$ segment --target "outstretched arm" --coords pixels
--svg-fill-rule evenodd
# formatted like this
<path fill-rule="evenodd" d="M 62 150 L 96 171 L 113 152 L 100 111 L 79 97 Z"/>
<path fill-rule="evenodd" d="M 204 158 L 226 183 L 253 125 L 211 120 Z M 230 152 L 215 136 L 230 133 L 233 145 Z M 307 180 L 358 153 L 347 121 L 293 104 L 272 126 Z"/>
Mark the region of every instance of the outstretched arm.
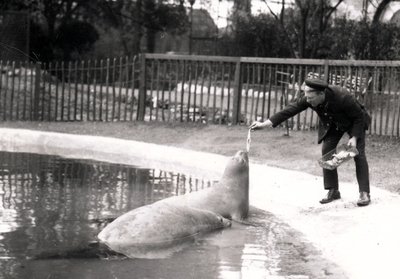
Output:
<path fill-rule="evenodd" d="M 256 121 L 251 124 L 249 128 L 251 128 L 249 129 L 253 131 L 255 130 L 262 129 L 266 127 L 272 127 L 273 125 L 273 123 L 268 119 L 263 122 L 257 121 Z"/>
<path fill-rule="evenodd" d="M 282 110 L 273 115 L 268 119 L 263 122 L 256 121 L 251 124 L 249 128 L 252 130 L 262 129 L 266 127 L 275 127 L 277 126 L 284 121 L 306 109 L 310 106 L 307 102 L 305 97 L 301 98 L 295 102 L 291 103 L 288 105 Z"/>

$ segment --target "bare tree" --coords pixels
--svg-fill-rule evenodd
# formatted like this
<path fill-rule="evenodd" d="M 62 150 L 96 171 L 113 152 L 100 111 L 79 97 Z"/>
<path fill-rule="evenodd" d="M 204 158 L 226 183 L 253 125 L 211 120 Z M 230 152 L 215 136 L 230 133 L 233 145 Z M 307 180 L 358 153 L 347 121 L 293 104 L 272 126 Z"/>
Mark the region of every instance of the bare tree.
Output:
<path fill-rule="evenodd" d="M 273 12 L 269 5 L 267 0 L 263 0 L 269 9 L 271 13 L 281 25 L 285 33 L 288 43 L 292 44 L 293 53 L 296 53 L 296 57 L 304 58 L 305 57 L 315 57 L 320 47 L 321 40 L 325 31 L 327 28 L 333 14 L 344 0 L 338 0 L 332 5 L 330 0 L 295 0 L 295 5 L 293 11 L 292 10 L 294 17 L 286 18 L 285 8 L 285 1 L 281 0 L 282 7 L 280 16 Z M 293 34 L 297 39 L 297 44 L 295 43 Z M 291 29 L 289 28 L 289 24 L 294 27 Z"/>
<path fill-rule="evenodd" d="M 289 47 L 289 49 L 293 57 L 298 57 L 298 52 L 295 51 L 295 45 L 288 33 L 287 29 L 285 25 L 284 19 L 285 13 L 285 8 L 286 8 L 285 4 L 285 0 L 282 0 L 282 2 L 281 13 L 278 15 L 273 11 L 269 5 L 267 0 L 262 0 L 266 5 L 270 12 L 273 16 L 279 23 L 283 31 L 284 35 Z"/>

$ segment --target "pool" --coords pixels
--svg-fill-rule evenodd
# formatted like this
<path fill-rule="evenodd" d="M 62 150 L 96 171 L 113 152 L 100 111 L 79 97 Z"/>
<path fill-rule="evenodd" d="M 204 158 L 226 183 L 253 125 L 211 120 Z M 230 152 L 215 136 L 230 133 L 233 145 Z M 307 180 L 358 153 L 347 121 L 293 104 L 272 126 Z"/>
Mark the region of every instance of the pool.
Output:
<path fill-rule="evenodd" d="M 309 244 L 301 241 L 298 233 L 269 213 L 252 208 L 246 225 L 234 222 L 232 228 L 219 231 L 200 237 L 184 249 L 165 259 L 130 259 L 97 255 L 70 254 L 69 251 L 80 251 L 94 241 L 96 236 L 109 219 L 120 215 L 134 208 L 174 195 L 178 195 L 208 187 L 212 187 L 215 181 L 208 181 L 183 174 L 131 165 L 115 164 L 88 160 L 70 159 L 54 156 L 26 153 L 0 152 L 0 204 L 2 221 L 0 225 L 0 278 L 201 278 L 335 278 L 333 273 L 325 272 L 331 264 L 320 256 L 319 252 Z"/>

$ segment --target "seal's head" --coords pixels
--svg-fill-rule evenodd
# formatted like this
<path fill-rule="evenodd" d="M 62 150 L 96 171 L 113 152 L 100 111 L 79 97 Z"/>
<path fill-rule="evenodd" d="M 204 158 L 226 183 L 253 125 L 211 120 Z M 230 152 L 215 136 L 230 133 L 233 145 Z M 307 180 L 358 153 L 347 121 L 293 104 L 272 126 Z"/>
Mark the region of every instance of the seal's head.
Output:
<path fill-rule="evenodd" d="M 219 216 L 219 218 L 223 229 L 224 228 L 231 227 L 232 223 L 230 220 L 221 216 Z"/>
<path fill-rule="evenodd" d="M 242 150 L 238 150 L 240 151 L 237 151 L 235 155 L 232 157 L 239 162 L 243 163 L 248 164 L 248 152 Z"/>
<path fill-rule="evenodd" d="M 248 171 L 249 163 L 248 154 L 246 151 L 238 150 L 235 155 L 231 157 L 226 166 L 225 171 L 226 172 L 235 173 L 239 173 L 243 171 Z"/>
<path fill-rule="evenodd" d="M 203 219 L 198 221 L 198 223 L 204 223 L 210 227 L 209 231 L 210 230 L 215 229 L 219 229 L 231 227 L 232 223 L 231 220 L 228 219 L 220 215 L 210 211 L 206 210 L 202 210 L 203 212 Z"/>
<path fill-rule="evenodd" d="M 248 154 L 246 151 L 238 150 L 235 155 L 230 158 L 226 166 L 223 176 L 224 179 L 228 178 L 230 179 L 236 177 L 241 177 L 246 178 L 248 177 L 249 169 L 249 163 Z"/>

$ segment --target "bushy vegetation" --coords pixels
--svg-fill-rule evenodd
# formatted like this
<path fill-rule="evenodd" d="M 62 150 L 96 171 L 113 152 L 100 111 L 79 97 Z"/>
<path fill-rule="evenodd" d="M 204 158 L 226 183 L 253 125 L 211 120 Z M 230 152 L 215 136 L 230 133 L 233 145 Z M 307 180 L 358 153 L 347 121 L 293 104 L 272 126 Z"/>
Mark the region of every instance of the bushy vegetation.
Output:
<path fill-rule="evenodd" d="M 333 14 L 337 7 L 332 7 L 330 0 L 319 1 L 312 0 L 308 1 L 296 1 L 297 5 L 282 10 L 280 14 L 265 14 L 255 15 L 239 13 L 232 13 L 232 32 L 225 34 L 221 46 L 221 54 L 241 56 L 286 57 L 332 59 L 386 60 L 400 59 L 400 28 L 392 23 L 383 23 L 377 20 L 363 18 L 358 20 L 350 19 L 345 15 L 333 17 Z M 234 46 L 229 49 L 228 45 Z"/>
<path fill-rule="evenodd" d="M 281 57 L 344 59 L 387 60 L 400 59 L 400 28 L 394 24 L 380 22 L 379 17 L 387 4 L 392 1 L 380 1 L 373 18 L 350 19 L 345 16 L 339 17 L 335 11 L 345 0 L 296 0 L 293 5 L 282 6 L 280 13 L 275 14 L 272 10 L 268 13 L 254 15 L 250 13 L 251 1 L 231 0 L 235 3 L 229 17 L 230 26 L 207 38 L 193 40 L 192 44 L 199 44 L 195 54 L 209 54 L 210 50 L 200 46 L 208 40 L 213 54 L 229 56 Z M 180 0 L 64 0 L 53 1 L 0 0 L 0 10 L 5 11 L 26 11 L 30 18 L 30 53 L 26 55 L 35 60 L 46 62 L 56 60 L 73 60 L 135 55 L 142 52 L 154 52 L 157 44 L 157 37 L 167 33 L 182 39 L 182 33 L 189 37 L 190 23 L 190 3 L 196 1 Z M 212 0 L 202 0 L 203 4 L 214 5 Z M 264 1 L 267 6 L 269 1 Z"/>

